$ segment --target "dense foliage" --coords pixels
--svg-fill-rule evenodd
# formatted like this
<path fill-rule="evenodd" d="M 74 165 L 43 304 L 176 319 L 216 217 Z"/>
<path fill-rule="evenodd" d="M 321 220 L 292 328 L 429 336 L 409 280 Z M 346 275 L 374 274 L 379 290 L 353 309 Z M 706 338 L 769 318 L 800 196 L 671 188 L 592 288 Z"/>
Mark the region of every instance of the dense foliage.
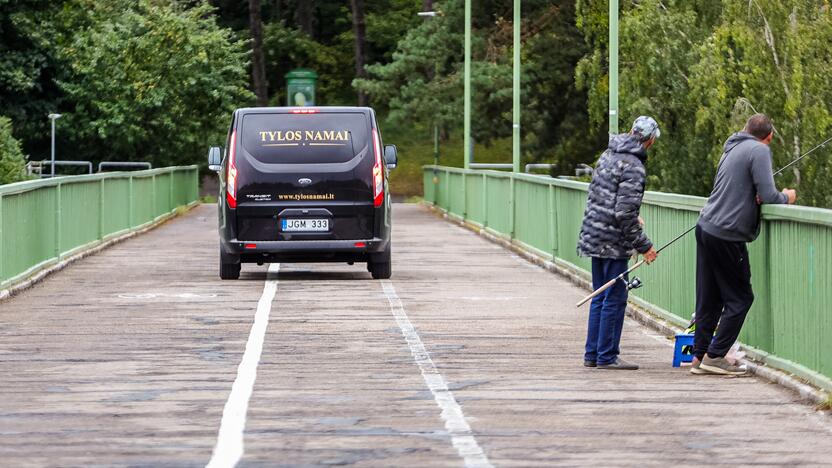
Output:
<path fill-rule="evenodd" d="M 830 137 L 832 100 L 825 73 L 832 65 L 832 56 L 824 52 L 832 34 L 832 18 L 828 2 L 823 0 L 752 0 L 743 2 L 704 0 L 643 0 L 625 4 L 621 16 L 621 115 L 630 117 L 645 113 L 655 115 L 663 128 L 663 136 L 650 161 L 651 189 L 703 195 L 709 192 L 724 140 L 732 133 L 741 129 L 746 118 L 757 111 L 771 116 L 777 130 L 772 145 L 775 167 L 781 166 Z M 605 5 L 583 0 L 578 7 L 578 21 L 594 51 L 580 62 L 576 75 L 578 81 L 589 93 L 589 109 L 593 125 L 602 125 L 606 118 L 606 71 L 604 67 L 607 41 Z M 792 171 L 777 179 L 779 186 L 797 186 L 800 204 L 832 207 L 831 166 L 828 150 L 802 162 Z"/>
<path fill-rule="evenodd" d="M 559 174 L 571 172 L 576 162 L 581 162 L 601 146 L 605 133 L 589 129 L 585 92 L 576 88 L 573 75 L 576 64 L 587 50 L 580 31 L 575 26 L 574 1 L 524 0 L 522 15 L 527 19 L 522 26 L 522 109 L 523 147 L 529 160 L 556 162 Z M 446 46 L 463 43 L 464 19 L 464 0 L 447 0 L 436 4 L 439 16 L 413 28 L 398 45 L 391 62 L 369 66 L 370 79 L 355 81 L 356 86 L 367 91 L 378 105 L 389 109 L 389 117 L 396 123 L 438 124 L 448 131 L 459 130 L 463 104 L 463 48 Z M 473 139 L 487 144 L 511 135 L 512 83 L 512 25 L 510 21 L 513 1 L 477 2 L 473 12 L 472 67 Z"/>
<path fill-rule="evenodd" d="M 67 103 L 73 105 L 60 124 L 71 129 L 70 144 L 80 155 L 95 155 L 95 159 L 149 160 L 156 166 L 202 162 L 206 146 L 223 140 L 231 110 L 250 99 L 246 86 L 244 45 L 230 40 L 228 32 L 219 29 L 208 15 L 210 7 L 203 5 L 188 9 L 146 1 L 127 8 L 127 3 L 84 0 L 78 2 L 85 13 L 67 19 L 66 31 L 83 28 L 85 33 L 68 35 L 59 50 L 59 59 L 69 65 L 66 77 L 57 81 Z"/>
<path fill-rule="evenodd" d="M 0 64 L 0 99 L 4 111 L 14 120 L 16 133 L 31 159 L 48 158 L 49 138 L 48 112 L 58 112 L 64 115 L 57 123 L 57 142 L 59 158 L 66 159 L 151 161 L 155 166 L 201 162 L 207 146 L 223 140 L 229 115 L 234 108 L 251 100 L 247 85 L 247 45 L 232 38 L 230 31 L 218 27 L 208 5 L 195 1 L 189 8 L 177 2 L 115 0 L 107 2 L 72 0 L 57 4 L 53 2 L 32 0 L 5 4 L 0 15 L 3 37 Z"/>
<path fill-rule="evenodd" d="M 262 60 L 266 85 L 260 88 L 261 102 L 279 106 L 286 101 L 284 74 L 296 68 L 310 68 L 318 72 L 317 104 L 354 105 L 363 97 L 383 116 L 386 140 L 404 143 L 401 173 L 418 178 L 417 164 L 432 159 L 432 127 L 440 126 L 443 161 L 460 163 L 462 106 L 464 0 L 261 0 L 151 0 L 98 2 L 91 0 L 0 0 L 0 110 L 13 121 L 14 134 L 32 160 L 48 155 L 49 139 L 48 112 L 65 114 L 58 122 L 58 148 L 63 158 L 152 160 L 156 165 L 201 162 L 207 145 L 221 142 L 231 108 L 254 104 L 248 64 L 253 56 L 250 22 L 262 23 Z M 827 45 L 832 36 L 829 0 L 639 0 L 620 3 L 620 124 L 623 130 L 637 114 L 653 114 L 662 126 L 663 137 L 652 153 L 648 167 L 650 189 L 707 195 L 724 140 L 753 112 L 765 112 L 773 118 L 777 131 L 772 147 L 777 168 L 827 138 L 832 126 L 832 95 L 825 74 L 832 64 Z M 554 174 L 571 174 L 577 163 L 593 163 L 607 140 L 608 50 L 608 5 L 594 0 L 522 0 L 522 162 L 555 162 Z M 494 148 L 504 148 L 511 134 L 512 0 L 474 0 L 473 5 L 473 130 L 477 159 L 495 156 Z M 831 164 L 826 150 L 780 177 L 777 184 L 797 186 L 801 203 L 832 207 Z M 437 17 L 419 18 L 417 11 L 435 9 Z"/>
<path fill-rule="evenodd" d="M 25 163 L 20 144 L 12 135 L 11 128 L 11 122 L 9 118 L 0 116 L 0 184 L 4 184 L 18 181 L 24 179 L 24 169 Z"/>

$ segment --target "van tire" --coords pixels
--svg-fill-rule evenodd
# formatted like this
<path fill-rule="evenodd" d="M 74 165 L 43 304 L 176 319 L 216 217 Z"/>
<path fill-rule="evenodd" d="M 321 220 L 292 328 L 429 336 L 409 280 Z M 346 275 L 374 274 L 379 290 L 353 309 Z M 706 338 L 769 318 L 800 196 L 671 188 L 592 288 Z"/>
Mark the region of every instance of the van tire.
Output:
<path fill-rule="evenodd" d="M 220 278 L 223 280 L 235 280 L 239 279 L 241 268 L 241 264 L 239 256 L 227 254 L 220 245 L 220 263 L 219 268 Z"/>
<path fill-rule="evenodd" d="M 368 264 L 368 269 L 372 275 L 373 279 L 389 279 L 392 274 L 391 247 L 389 242 L 388 245 L 384 251 L 378 254 L 371 254 L 370 261 Z"/>

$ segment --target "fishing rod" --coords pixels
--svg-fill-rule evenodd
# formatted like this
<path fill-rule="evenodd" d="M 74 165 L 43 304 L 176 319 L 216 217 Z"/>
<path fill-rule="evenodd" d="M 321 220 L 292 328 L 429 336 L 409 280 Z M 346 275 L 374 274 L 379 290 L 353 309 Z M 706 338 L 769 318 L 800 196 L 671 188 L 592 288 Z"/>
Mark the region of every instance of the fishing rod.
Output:
<path fill-rule="evenodd" d="M 579 307 L 611 287 L 619 280 L 624 281 L 627 286 L 628 290 L 640 288 L 643 284 L 639 277 L 634 277 L 630 282 L 624 278 L 630 273 L 643 265 L 646 261 L 642 259 L 627 270 L 609 281 L 587 296 L 577 303 L 575 307 Z M 792 166 L 811 154 L 818 149 L 832 142 L 832 136 L 773 173 L 773 176 L 777 176 L 785 170 Z M 667 243 L 656 251 L 657 254 L 682 238 L 695 229 L 697 225 L 694 225 Z"/>
<path fill-rule="evenodd" d="M 832 140 L 832 136 L 823 142 L 792 161 L 788 164 L 772 174 L 775 176 L 779 174 L 785 170 L 798 162 L 812 153 L 816 150 L 824 146 Z"/>

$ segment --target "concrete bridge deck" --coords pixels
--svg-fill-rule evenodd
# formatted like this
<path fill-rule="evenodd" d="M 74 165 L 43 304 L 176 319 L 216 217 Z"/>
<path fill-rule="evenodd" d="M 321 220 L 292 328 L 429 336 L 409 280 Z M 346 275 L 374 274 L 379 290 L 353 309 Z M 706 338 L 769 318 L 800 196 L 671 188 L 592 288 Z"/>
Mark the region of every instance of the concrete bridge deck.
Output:
<path fill-rule="evenodd" d="M 612 372 L 581 367 L 586 309 L 572 306 L 586 292 L 461 228 L 445 223 L 416 205 L 395 205 L 394 275 L 391 281 L 372 281 L 362 266 L 328 264 L 244 266 L 241 281 L 221 282 L 217 277 L 216 207 L 204 205 L 162 227 L 81 261 L 0 306 L 0 459 L 5 466 L 203 466 L 213 458 L 217 466 L 282 466 L 345 465 L 366 466 L 510 466 L 827 465 L 832 463 L 832 422 L 828 416 L 802 404 L 788 391 L 757 379 L 696 376 L 672 367 L 670 342 L 633 322 L 626 323 L 621 355 L 642 364 L 638 372 Z"/>

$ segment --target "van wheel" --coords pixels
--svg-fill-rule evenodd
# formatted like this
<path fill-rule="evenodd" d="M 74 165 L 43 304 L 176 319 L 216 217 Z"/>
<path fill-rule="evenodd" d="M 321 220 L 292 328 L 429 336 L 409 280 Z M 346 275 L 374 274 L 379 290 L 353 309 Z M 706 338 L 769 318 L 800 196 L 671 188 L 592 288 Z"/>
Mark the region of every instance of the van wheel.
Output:
<path fill-rule="evenodd" d="M 377 254 L 371 254 L 370 261 L 368 264 L 368 269 L 372 275 L 373 279 L 388 279 L 392 276 L 391 247 L 389 243 L 384 252 Z"/>
<path fill-rule="evenodd" d="M 241 264 L 239 256 L 227 254 L 220 245 L 220 278 L 224 280 L 234 280 L 239 279 L 241 268 Z"/>

